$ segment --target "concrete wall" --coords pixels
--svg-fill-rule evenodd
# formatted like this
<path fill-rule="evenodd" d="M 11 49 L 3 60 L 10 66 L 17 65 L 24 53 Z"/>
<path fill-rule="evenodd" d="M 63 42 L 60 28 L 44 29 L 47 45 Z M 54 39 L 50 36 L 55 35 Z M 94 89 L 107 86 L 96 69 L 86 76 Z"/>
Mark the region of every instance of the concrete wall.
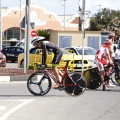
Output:
<path fill-rule="evenodd" d="M 58 45 L 59 47 L 59 36 L 72 36 L 72 46 L 82 46 L 83 36 L 83 32 L 81 31 L 51 31 L 50 36 L 50 41 Z M 86 31 L 85 34 L 84 46 L 87 46 L 88 44 L 88 36 L 93 36 L 96 37 L 94 36 L 99 37 L 99 42 L 98 42 L 100 47 L 101 43 L 101 31 Z M 104 33 L 103 31 L 102 33 Z"/>

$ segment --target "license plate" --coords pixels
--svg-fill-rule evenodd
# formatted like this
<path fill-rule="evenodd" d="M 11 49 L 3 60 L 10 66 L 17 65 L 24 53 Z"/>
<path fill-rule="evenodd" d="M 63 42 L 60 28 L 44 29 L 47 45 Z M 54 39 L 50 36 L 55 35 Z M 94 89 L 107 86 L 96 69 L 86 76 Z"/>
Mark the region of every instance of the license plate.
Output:
<path fill-rule="evenodd" d="M 82 65 L 80 64 L 75 65 L 78 67 L 82 67 Z"/>

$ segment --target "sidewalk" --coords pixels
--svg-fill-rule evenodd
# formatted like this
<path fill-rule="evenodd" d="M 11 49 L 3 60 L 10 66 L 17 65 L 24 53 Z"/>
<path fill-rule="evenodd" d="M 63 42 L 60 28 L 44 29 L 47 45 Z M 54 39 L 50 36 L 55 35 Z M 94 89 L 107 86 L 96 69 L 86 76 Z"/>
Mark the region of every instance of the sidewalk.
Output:
<path fill-rule="evenodd" d="M 30 75 L 21 75 L 17 76 L 0 76 L 0 82 L 6 82 L 19 81 L 27 81 L 27 80 Z"/>
<path fill-rule="evenodd" d="M 25 74 L 23 69 L 6 68 L 0 68 L 0 82 L 5 82 L 18 81 L 27 81 L 28 77 L 35 71 L 33 70 L 27 70 Z"/>

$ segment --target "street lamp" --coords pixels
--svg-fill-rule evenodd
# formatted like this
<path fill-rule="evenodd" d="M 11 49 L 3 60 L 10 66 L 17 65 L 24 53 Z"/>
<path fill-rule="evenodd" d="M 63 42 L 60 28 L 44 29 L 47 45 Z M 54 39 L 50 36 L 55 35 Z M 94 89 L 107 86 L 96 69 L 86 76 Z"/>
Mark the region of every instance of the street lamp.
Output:
<path fill-rule="evenodd" d="M 20 1 L 20 42 L 21 40 L 21 0 Z"/>
<path fill-rule="evenodd" d="M 65 10 L 66 5 L 65 2 L 68 0 L 61 0 L 57 2 L 65 1 L 64 2 L 64 5 L 61 6 L 64 6 L 64 31 L 65 29 L 65 13 L 66 15 Z"/>

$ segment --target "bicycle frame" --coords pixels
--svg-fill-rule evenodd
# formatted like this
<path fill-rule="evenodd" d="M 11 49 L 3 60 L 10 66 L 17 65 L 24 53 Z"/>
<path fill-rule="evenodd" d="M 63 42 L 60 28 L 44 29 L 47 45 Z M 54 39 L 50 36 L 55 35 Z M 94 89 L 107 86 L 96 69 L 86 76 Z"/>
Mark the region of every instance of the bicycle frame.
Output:
<path fill-rule="evenodd" d="M 60 84 L 62 87 L 69 86 L 74 86 L 72 85 L 76 86 L 76 84 L 70 76 L 69 77 L 68 71 L 68 65 L 69 61 L 67 61 L 66 66 L 62 68 L 64 72 L 63 76 L 62 74 L 62 80 L 61 78 Z M 53 74 L 50 73 L 48 69 L 45 69 L 44 72 L 46 74 L 52 78 L 57 85 L 58 83 L 58 82 L 56 78 Z M 68 76 L 72 82 L 74 84 L 64 84 L 64 81 L 66 76 Z"/>

